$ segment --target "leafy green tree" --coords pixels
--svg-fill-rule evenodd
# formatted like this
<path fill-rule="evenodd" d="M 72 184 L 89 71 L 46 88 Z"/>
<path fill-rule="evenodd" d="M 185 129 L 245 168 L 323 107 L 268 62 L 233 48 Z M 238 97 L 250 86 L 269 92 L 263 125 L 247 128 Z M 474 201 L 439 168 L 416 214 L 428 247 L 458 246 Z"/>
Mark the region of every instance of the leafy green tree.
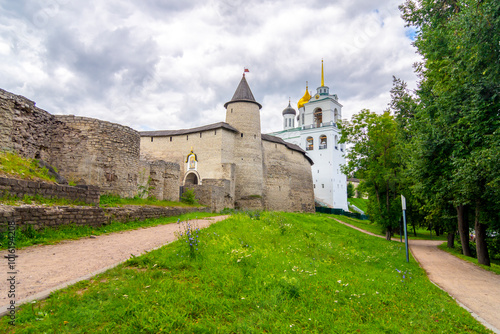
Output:
<path fill-rule="evenodd" d="M 340 124 L 342 135 L 341 143 L 348 143 L 353 144 L 347 155 L 348 164 L 342 167 L 343 174 L 352 175 L 355 171 L 357 176 L 363 180 L 359 187 L 369 195 L 368 206 L 368 212 L 372 220 L 383 227 L 386 232 L 386 238 L 390 240 L 393 228 L 397 227 L 401 211 L 400 193 L 398 188 L 400 161 L 397 149 L 397 124 L 392 116 L 388 112 L 378 115 L 365 109 L 353 116 L 351 121 L 345 121 Z"/>
<path fill-rule="evenodd" d="M 414 156 L 412 170 L 417 180 L 416 190 L 428 194 L 426 205 L 431 212 L 449 212 L 446 203 L 452 203 L 456 208 L 464 255 L 470 255 L 468 248 L 468 210 L 472 213 L 476 235 L 476 250 L 479 263 L 489 265 L 489 256 L 486 241 L 486 227 L 498 227 L 500 165 L 498 159 L 500 115 L 500 47 L 499 43 L 500 29 L 500 2 L 492 0 L 473 1 L 469 0 L 408 0 L 401 6 L 402 14 L 408 25 L 416 26 L 418 33 L 415 44 L 424 60 L 415 67 L 421 79 L 418 91 L 418 105 L 414 123 Z"/>
<path fill-rule="evenodd" d="M 349 182 L 347 185 L 347 197 L 349 198 L 353 198 L 355 195 L 355 189 L 353 184 Z"/>

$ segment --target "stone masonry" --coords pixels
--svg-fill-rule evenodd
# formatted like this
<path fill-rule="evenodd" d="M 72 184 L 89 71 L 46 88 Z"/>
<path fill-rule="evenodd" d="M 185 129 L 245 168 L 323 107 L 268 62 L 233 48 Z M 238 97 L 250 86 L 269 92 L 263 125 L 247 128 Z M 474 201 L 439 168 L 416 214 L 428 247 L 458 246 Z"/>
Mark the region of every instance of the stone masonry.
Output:
<path fill-rule="evenodd" d="M 130 206 L 106 208 L 82 206 L 56 206 L 52 207 L 42 206 L 33 206 L 25 205 L 23 206 L 0 206 L 0 232 L 5 232 L 8 228 L 8 221 L 15 221 L 17 227 L 24 229 L 30 226 L 36 230 L 48 227 L 57 227 L 65 225 L 74 225 L 99 226 L 116 221 L 124 223 L 131 221 L 174 216 L 190 212 L 206 212 L 211 210 L 208 208 L 159 207 L 153 206 Z"/>
<path fill-rule="evenodd" d="M 0 195 L 11 195 L 21 198 L 25 195 L 32 196 L 38 195 L 47 198 L 65 198 L 74 201 L 78 201 L 90 204 L 99 204 L 100 192 L 98 187 L 85 185 L 73 187 L 73 186 L 53 184 L 49 183 L 0 177 Z"/>

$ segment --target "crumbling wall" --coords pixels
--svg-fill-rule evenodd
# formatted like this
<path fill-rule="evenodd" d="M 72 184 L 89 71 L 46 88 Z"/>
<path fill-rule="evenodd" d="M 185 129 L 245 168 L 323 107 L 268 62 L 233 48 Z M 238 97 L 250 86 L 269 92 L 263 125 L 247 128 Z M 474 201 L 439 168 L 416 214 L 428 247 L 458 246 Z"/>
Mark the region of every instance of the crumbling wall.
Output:
<path fill-rule="evenodd" d="M 46 227 L 56 227 L 67 225 L 92 226 L 100 226 L 104 224 L 108 224 L 114 221 L 125 223 L 132 221 L 139 221 L 148 219 L 175 216 L 191 212 L 208 212 L 210 208 L 202 207 L 167 207 L 145 206 L 130 206 L 106 208 L 85 206 L 27 206 L 0 206 L 0 232 L 5 232 L 8 228 L 8 222 L 15 222 L 17 227 L 24 229 L 30 226 L 35 230 L 42 229 Z"/>
<path fill-rule="evenodd" d="M 159 200 L 178 201 L 179 199 L 179 189 L 180 167 L 177 163 L 167 162 L 161 160 L 149 161 L 141 160 L 139 164 L 139 193 L 144 197 L 154 197 Z"/>
<path fill-rule="evenodd" d="M 47 198 L 64 198 L 69 200 L 82 202 L 90 204 L 99 204 L 100 192 L 99 188 L 94 186 L 75 186 L 61 185 L 35 181 L 14 179 L 12 178 L 0 177 L 0 195 L 9 195 L 23 198 L 25 195 L 30 196 L 34 196 L 38 195 Z"/>
<path fill-rule="evenodd" d="M 184 189 L 191 189 L 195 192 L 195 197 L 199 204 L 204 205 L 210 207 L 212 212 L 219 212 L 225 208 L 234 208 L 234 199 L 230 195 L 228 191 L 230 188 L 230 181 L 228 180 L 205 179 L 203 185 L 196 185 L 190 184 L 184 186 Z"/>
<path fill-rule="evenodd" d="M 138 180 L 140 137 L 138 132 L 128 127 L 91 118 L 62 115 L 52 115 L 42 109 L 36 107 L 34 102 L 24 97 L 10 93 L 0 89 L 0 149 L 15 152 L 23 157 L 41 159 L 58 169 L 59 173 L 69 181 L 82 185 L 91 185 L 100 187 L 102 192 L 128 197 L 137 196 L 138 188 Z"/>
<path fill-rule="evenodd" d="M 50 154 L 50 149 L 54 126 L 56 121 L 53 116 L 44 110 L 36 107 L 34 102 L 22 96 L 16 95 L 0 89 L 0 150 L 15 152 L 24 157 L 29 158 L 36 158 L 47 159 Z"/>
<path fill-rule="evenodd" d="M 102 192 L 128 197 L 134 197 L 138 191 L 139 156 L 140 142 L 140 137 L 138 132 L 128 127 L 108 122 L 90 118 L 64 115 L 55 115 L 54 118 L 63 124 L 71 131 L 60 131 L 58 136 L 54 137 L 51 146 L 51 159 L 49 163 L 58 168 L 59 172 L 70 181 L 99 186 Z"/>

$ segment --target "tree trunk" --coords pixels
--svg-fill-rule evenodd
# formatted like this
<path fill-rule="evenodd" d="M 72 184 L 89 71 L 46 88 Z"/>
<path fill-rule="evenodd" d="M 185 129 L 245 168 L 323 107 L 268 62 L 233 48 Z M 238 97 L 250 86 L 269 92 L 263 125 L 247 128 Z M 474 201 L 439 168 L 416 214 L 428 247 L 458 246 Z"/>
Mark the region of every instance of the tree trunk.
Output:
<path fill-rule="evenodd" d="M 390 241 L 391 239 L 392 233 L 392 229 L 391 227 L 387 227 L 386 232 L 386 240 Z"/>
<path fill-rule="evenodd" d="M 455 232 L 449 232 L 447 236 L 447 247 L 450 248 L 454 248 L 454 242 Z"/>
<path fill-rule="evenodd" d="M 469 231 L 468 224 L 466 224 L 465 215 L 465 210 L 463 205 L 462 204 L 456 207 L 457 213 L 458 225 L 458 229 L 460 234 L 460 238 L 462 246 L 462 249 L 463 255 L 467 256 L 472 257 L 469 244 Z"/>
<path fill-rule="evenodd" d="M 414 224 L 413 227 L 413 232 L 415 237 L 417 237 L 416 226 L 416 224 Z"/>
<path fill-rule="evenodd" d="M 486 225 L 479 222 L 479 203 L 477 203 L 475 210 L 475 223 L 476 245 L 477 259 L 479 264 L 484 264 L 482 265 L 490 266 L 490 260 L 486 240 Z"/>

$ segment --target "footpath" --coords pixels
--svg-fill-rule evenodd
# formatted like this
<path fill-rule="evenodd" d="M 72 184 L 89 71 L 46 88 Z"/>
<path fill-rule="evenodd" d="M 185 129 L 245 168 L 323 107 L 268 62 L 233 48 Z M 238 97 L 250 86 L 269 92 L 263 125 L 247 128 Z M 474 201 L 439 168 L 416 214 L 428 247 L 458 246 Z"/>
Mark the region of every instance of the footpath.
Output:
<path fill-rule="evenodd" d="M 500 275 L 487 271 L 476 265 L 458 258 L 437 248 L 437 246 L 445 242 L 440 240 L 409 240 L 409 248 L 413 256 L 420 265 L 426 272 L 430 280 L 451 296 L 463 307 L 467 310 L 486 327 L 490 329 L 496 333 L 500 334 Z M 383 238 L 383 236 L 374 234 L 335 219 L 338 222 L 367 234 Z M 394 240 L 399 242 L 399 238 Z"/>
<path fill-rule="evenodd" d="M 132 230 L 63 242 L 53 245 L 47 245 L 35 246 L 17 250 L 15 284 L 16 306 L 35 300 L 46 299 L 50 293 L 94 276 L 118 265 L 133 256 L 137 256 L 176 240 L 175 232 L 180 231 L 182 225 L 175 223 L 170 224 Z M 2 274 L 0 278 L 0 316 L 6 314 L 10 300 L 7 292 L 10 290 L 8 262 L 6 257 L 8 250 L 0 251 L 0 257 L 2 261 Z M 230 217 L 226 215 L 201 219 L 191 220 L 189 221 L 202 229 L 214 223 Z"/>

